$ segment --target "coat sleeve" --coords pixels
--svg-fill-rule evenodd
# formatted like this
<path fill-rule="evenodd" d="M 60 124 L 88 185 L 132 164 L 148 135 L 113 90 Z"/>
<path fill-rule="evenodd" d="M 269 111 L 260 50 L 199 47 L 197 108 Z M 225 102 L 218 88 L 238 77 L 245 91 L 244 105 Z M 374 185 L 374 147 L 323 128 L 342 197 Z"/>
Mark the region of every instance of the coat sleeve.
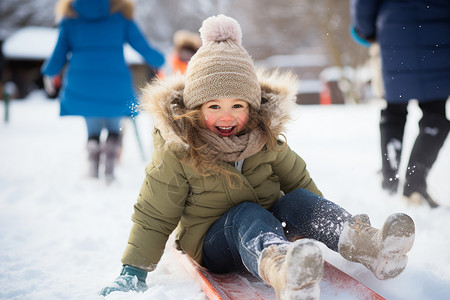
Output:
<path fill-rule="evenodd" d="M 146 167 L 146 176 L 136 203 L 134 207 L 134 213 L 132 217 L 133 224 L 126 249 L 122 259 L 123 264 L 130 265 L 150 271 L 154 269 L 162 256 L 168 237 L 177 226 L 183 212 L 189 189 L 188 182 L 184 174 L 181 164 L 171 152 L 162 149 L 153 153 L 153 161 Z"/>
<path fill-rule="evenodd" d="M 68 29 L 65 21 L 62 21 L 59 28 L 59 33 L 56 45 L 51 56 L 44 64 L 41 69 L 42 74 L 52 76 L 59 74 L 67 61 L 67 55 L 70 50 L 70 45 L 69 40 Z"/>
<path fill-rule="evenodd" d="M 164 55 L 153 47 L 151 47 L 139 29 L 137 25 L 133 20 L 128 21 L 127 36 L 127 41 L 133 49 L 135 49 L 138 53 L 142 55 L 147 64 L 155 68 L 160 68 L 164 64 L 165 60 Z"/>
<path fill-rule="evenodd" d="M 274 172 L 278 177 L 281 185 L 281 189 L 284 193 L 288 193 L 294 191 L 295 189 L 302 188 L 307 190 L 319 196 L 323 196 L 322 192 L 318 189 L 315 183 L 311 177 L 306 167 L 305 161 L 298 155 L 290 149 L 288 145 L 282 146 L 279 147 L 284 147 L 282 151 L 279 152 L 277 157 L 272 167 Z"/>
<path fill-rule="evenodd" d="M 376 21 L 378 13 L 379 8 L 384 0 L 351 0 L 350 5 L 350 11 L 352 22 L 352 26 L 354 29 L 356 34 L 362 38 L 368 40 L 376 40 Z"/>

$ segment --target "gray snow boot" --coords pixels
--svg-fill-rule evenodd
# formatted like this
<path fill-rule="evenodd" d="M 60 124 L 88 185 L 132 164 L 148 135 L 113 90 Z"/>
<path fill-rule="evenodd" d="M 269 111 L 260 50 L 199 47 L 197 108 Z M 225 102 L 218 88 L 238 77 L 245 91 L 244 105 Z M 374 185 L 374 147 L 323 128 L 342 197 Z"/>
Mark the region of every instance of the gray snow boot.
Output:
<path fill-rule="evenodd" d="M 105 179 L 108 183 L 113 181 L 115 179 L 114 172 L 115 165 L 120 148 L 121 144 L 120 138 L 119 135 L 115 134 L 109 134 L 104 145 L 103 150 L 105 154 Z"/>
<path fill-rule="evenodd" d="M 99 176 L 99 172 L 100 152 L 100 146 L 98 140 L 94 139 L 89 139 L 86 147 L 88 152 L 89 170 L 89 176 L 93 178 L 98 178 Z"/>
<path fill-rule="evenodd" d="M 339 253 L 346 259 L 353 262 L 359 262 L 369 269 L 378 279 L 382 280 L 396 277 L 405 269 L 408 259 L 406 254 L 413 246 L 415 235 L 415 226 L 413 221 L 408 215 L 401 213 L 391 215 L 387 218 L 381 230 L 371 227 L 370 221 L 368 215 L 355 215 L 349 221 L 345 223 L 340 236 L 338 248 Z"/>
<path fill-rule="evenodd" d="M 323 259 L 320 249 L 312 240 L 306 239 L 301 239 L 289 244 L 276 245 L 272 245 L 264 249 L 261 254 L 258 265 L 258 272 L 261 278 L 275 289 L 278 300 L 306 300 L 320 299 L 320 289 L 319 285 L 323 275 Z"/>

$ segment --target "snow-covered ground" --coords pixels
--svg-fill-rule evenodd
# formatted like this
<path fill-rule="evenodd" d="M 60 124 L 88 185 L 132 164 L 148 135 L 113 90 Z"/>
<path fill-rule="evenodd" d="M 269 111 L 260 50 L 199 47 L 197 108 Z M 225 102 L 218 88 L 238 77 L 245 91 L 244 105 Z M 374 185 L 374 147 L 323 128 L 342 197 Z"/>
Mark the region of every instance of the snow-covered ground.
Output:
<path fill-rule="evenodd" d="M 117 181 L 108 186 L 104 182 L 88 179 L 85 175 L 87 169 L 85 147 L 86 134 L 83 121 L 80 117 L 58 117 L 58 101 L 45 99 L 39 90 L 23 101 L 15 100 L 10 107 L 10 120 L 8 124 L 0 123 L 0 299 L 31 300 L 74 299 L 102 299 L 96 292 L 116 278 L 121 268 L 120 258 L 125 247 L 131 224 L 130 216 L 144 176 L 145 163 L 140 154 L 132 123 L 126 123 L 123 154 L 117 169 Z M 372 224 L 379 227 L 388 215 L 395 212 L 407 212 L 415 220 L 417 231 L 415 244 L 409 256 L 409 266 L 396 280 L 378 281 L 361 265 L 349 262 L 324 248 L 324 257 L 388 299 L 450 299 L 450 183 L 450 142 L 447 140 L 429 177 L 429 191 L 443 206 L 433 210 L 426 206 L 408 207 L 399 196 L 389 197 L 380 190 L 379 165 L 378 121 L 380 102 L 355 106 L 297 106 L 293 112 L 296 120 L 291 123 L 287 136 L 289 144 L 307 161 L 309 170 L 319 187 L 329 199 L 343 206 L 352 213 L 367 213 L 371 216 Z M 166 252 L 156 271 L 148 275 L 147 282 L 151 289 L 144 293 L 113 293 L 107 299 L 178 299 L 206 300 L 200 288 L 175 261 L 171 252 Z M 136 119 L 148 160 L 151 155 L 150 118 L 144 113 Z M 417 130 L 417 122 L 421 114 L 416 105 L 412 103 L 406 131 L 406 150 L 410 149 Z M 1 100 L 0 113 L 3 120 L 4 106 Z"/>

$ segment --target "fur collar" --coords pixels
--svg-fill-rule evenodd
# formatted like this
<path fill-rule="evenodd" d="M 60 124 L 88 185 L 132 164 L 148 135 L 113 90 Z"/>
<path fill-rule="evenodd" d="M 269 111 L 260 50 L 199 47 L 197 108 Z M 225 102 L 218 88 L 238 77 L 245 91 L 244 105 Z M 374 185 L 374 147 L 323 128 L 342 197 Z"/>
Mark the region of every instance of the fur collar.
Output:
<path fill-rule="evenodd" d="M 162 137 L 166 142 L 165 147 L 188 148 L 188 144 L 178 135 L 173 117 L 180 114 L 179 112 L 185 110 L 183 103 L 183 93 L 185 82 L 183 75 L 175 75 L 161 79 L 157 79 L 149 84 L 141 90 L 141 108 L 151 114 L 154 120 L 154 125 L 160 132 Z M 285 132 L 285 125 L 290 119 L 290 112 L 295 102 L 298 88 L 298 81 L 295 75 L 289 72 L 280 73 L 279 71 L 270 72 L 258 69 L 257 74 L 261 89 L 262 101 L 260 113 L 266 116 L 270 119 L 271 128 L 277 137 Z"/>
<path fill-rule="evenodd" d="M 125 18 L 130 20 L 133 19 L 134 9 L 134 3 L 130 0 L 110 0 L 110 13 L 121 12 Z M 59 0 L 56 5 L 55 10 L 56 18 L 58 22 L 64 18 L 76 18 L 77 14 L 73 7 L 73 2 L 76 0 Z"/>

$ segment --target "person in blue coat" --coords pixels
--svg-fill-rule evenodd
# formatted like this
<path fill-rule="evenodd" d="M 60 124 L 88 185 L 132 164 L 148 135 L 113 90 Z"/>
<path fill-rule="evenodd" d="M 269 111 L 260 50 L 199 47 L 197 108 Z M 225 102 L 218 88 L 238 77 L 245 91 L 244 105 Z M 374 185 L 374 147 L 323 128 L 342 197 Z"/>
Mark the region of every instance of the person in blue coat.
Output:
<path fill-rule="evenodd" d="M 61 19 L 59 26 L 59 34 L 55 48 L 51 56 L 44 64 L 41 70 L 47 84 L 53 81 L 47 79 L 59 75 L 64 68 L 63 84 L 59 95 L 60 101 L 60 116 L 77 115 L 85 117 L 88 134 L 88 142 L 87 146 L 90 164 L 90 176 L 98 177 L 100 156 L 103 151 L 105 155 L 105 178 L 111 181 L 114 177 L 114 162 L 120 147 L 120 121 L 122 117 L 132 117 L 137 115 L 137 102 L 130 71 L 125 61 L 123 47 L 126 42 L 137 51 L 152 68 L 159 69 L 165 62 L 163 54 L 151 47 L 133 20 L 133 3 L 129 0 L 60 0 L 56 7 L 56 13 Z M 100 141 L 100 133 L 104 128 L 109 132 L 104 145 Z"/>
<path fill-rule="evenodd" d="M 407 115 L 407 103 L 413 99 L 417 100 L 422 111 L 423 115 L 419 123 L 419 132 L 410 155 L 406 171 L 403 194 L 411 203 L 427 203 L 432 207 L 439 206 L 428 193 L 426 180 L 430 170 L 435 162 L 449 132 L 450 123 L 446 116 L 446 102 L 450 94 L 450 0 L 352 0 L 350 5 L 352 20 L 352 33 L 356 41 L 365 44 L 377 41 L 380 46 L 382 75 L 387 105 L 381 112 L 380 127 L 383 181 L 382 188 L 393 194 L 397 192 L 399 181 L 398 169 L 401 157 L 404 131 Z"/>

